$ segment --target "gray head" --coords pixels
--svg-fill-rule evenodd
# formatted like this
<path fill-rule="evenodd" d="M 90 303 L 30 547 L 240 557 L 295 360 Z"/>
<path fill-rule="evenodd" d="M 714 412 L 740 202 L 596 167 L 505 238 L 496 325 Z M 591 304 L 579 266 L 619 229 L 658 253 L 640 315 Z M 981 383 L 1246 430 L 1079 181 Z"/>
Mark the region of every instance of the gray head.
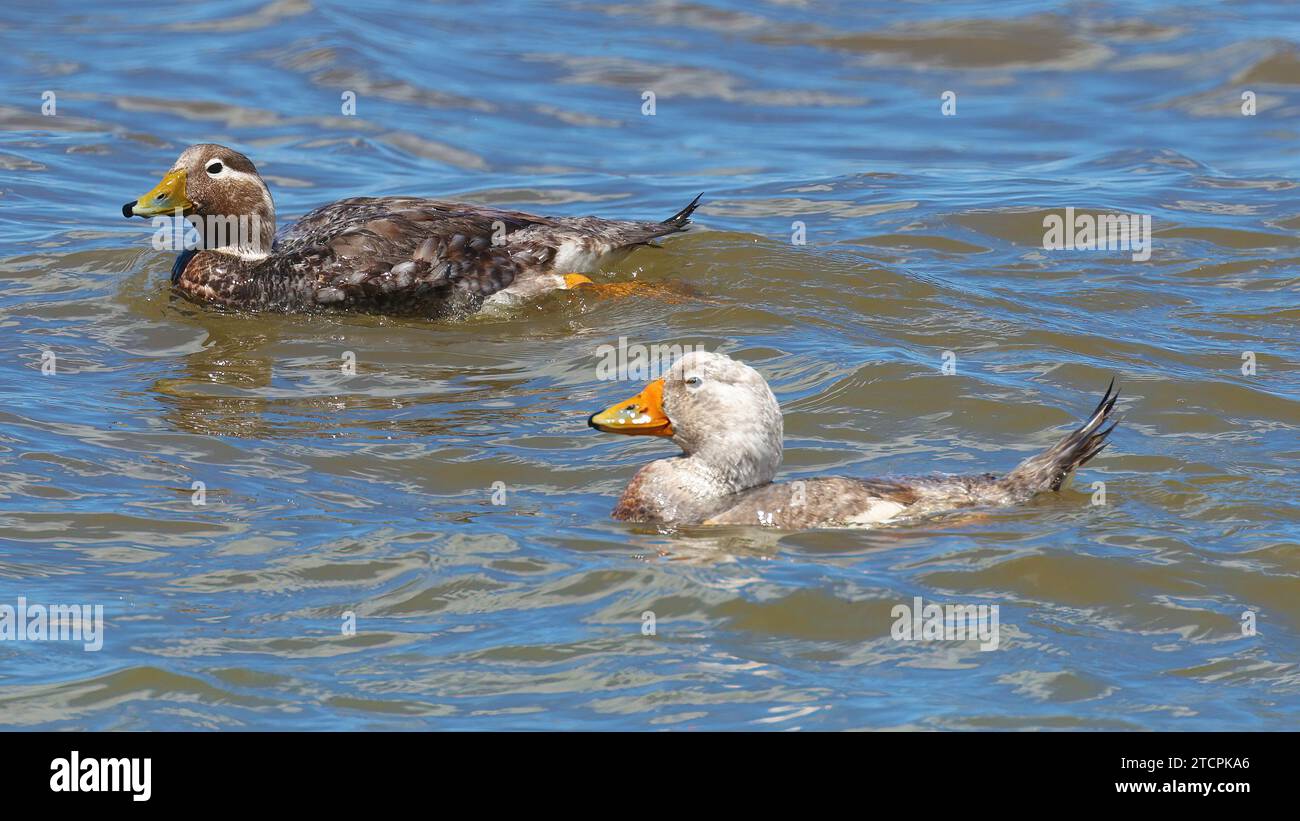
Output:
<path fill-rule="evenodd" d="M 589 424 L 600 430 L 624 434 L 670 436 L 686 455 L 705 463 L 737 490 L 771 481 L 782 458 L 783 425 L 779 405 L 763 377 L 750 366 L 719 353 L 691 352 L 679 359 L 662 378 L 650 383 L 640 394 L 590 417 Z"/>

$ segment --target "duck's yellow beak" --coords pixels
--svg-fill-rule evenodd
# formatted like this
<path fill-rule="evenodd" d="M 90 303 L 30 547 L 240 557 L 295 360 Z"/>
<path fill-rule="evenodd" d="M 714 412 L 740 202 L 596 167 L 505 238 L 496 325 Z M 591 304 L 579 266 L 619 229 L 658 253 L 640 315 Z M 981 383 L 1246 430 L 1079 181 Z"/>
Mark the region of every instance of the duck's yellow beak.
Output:
<path fill-rule="evenodd" d="M 150 217 L 163 214 L 173 214 L 178 208 L 184 213 L 192 210 L 193 205 L 186 196 L 186 173 L 183 169 L 167 173 L 157 186 L 138 200 L 127 203 L 122 207 L 122 214 L 128 218 L 132 216 Z"/>
<path fill-rule="evenodd" d="M 664 384 L 662 377 L 651 382 L 637 395 L 589 417 L 588 425 L 601 431 L 634 435 L 672 436 L 674 431 L 662 405 Z"/>

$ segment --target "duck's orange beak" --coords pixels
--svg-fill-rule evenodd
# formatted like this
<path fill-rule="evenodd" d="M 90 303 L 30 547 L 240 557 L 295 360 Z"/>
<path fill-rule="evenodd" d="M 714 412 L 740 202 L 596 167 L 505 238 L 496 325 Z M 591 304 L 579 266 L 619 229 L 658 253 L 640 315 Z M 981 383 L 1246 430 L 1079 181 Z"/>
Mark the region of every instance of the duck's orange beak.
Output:
<path fill-rule="evenodd" d="M 128 218 L 132 216 L 150 217 L 158 215 L 172 215 L 178 208 L 183 212 L 188 212 L 194 207 L 186 195 L 186 173 L 183 169 L 167 173 L 156 187 L 139 199 L 125 204 L 122 208 L 123 215 Z"/>
<path fill-rule="evenodd" d="M 607 432 L 637 435 L 672 436 L 675 431 L 662 406 L 664 383 L 662 378 L 651 382 L 636 396 L 613 405 L 604 410 L 589 417 L 589 426 Z"/>

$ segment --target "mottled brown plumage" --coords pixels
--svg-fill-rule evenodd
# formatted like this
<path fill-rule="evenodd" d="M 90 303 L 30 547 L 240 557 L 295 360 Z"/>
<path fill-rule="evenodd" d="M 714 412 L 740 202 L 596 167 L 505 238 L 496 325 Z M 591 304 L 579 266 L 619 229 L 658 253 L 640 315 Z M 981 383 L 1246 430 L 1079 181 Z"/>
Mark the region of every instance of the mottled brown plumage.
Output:
<path fill-rule="evenodd" d="M 589 424 L 603 431 L 671 437 L 682 450 L 681 456 L 652 462 L 637 471 L 611 514 L 614 519 L 675 525 L 757 525 L 787 529 L 857 527 L 914 520 L 924 516 L 970 508 L 1019 504 L 1042 492 L 1059 490 L 1072 472 L 1099 453 L 1114 426 L 1104 427 L 1118 399 L 1112 385 L 1085 424 L 1048 450 L 1026 460 L 1002 478 L 993 474 L 920 476 L 879 479 L 828 477 L 773 483 L 782 455 L 782 422 L 779 406 L 762 376 L 748 366 L 720 354 L 693 352 L 679 359 L 664 377 L 637 396 L 591 416 Z"/>
<path fill-rule="evenodd" d="M 124 215 L 155 216 L 181 210 L 203 233 L 203 248 L 182 254 L 172 271 L 174 288 L 196 302 L 238 309 L 285 311 L 341 310 L 396 315 L 438 316 L 476 311 L 493 295 L 526 297 L 565 286 L 564 274 L 590 270 L 623 251 L 686 228 L 700 197 L 664 222 L 615 221 L 592 217 L 545 217 L 484 206 L 411 197 L 363 197 L 341 200 L 312 211 L 274 238 L 275 212 L 270 192 L 246 156 L 218 144 L 199 144 L 185 150 L 155 190 L 122 208 Z M 212 216 L 257 218 L 255 224 L 235 241 L 217 239 L 210 225 Z"/>

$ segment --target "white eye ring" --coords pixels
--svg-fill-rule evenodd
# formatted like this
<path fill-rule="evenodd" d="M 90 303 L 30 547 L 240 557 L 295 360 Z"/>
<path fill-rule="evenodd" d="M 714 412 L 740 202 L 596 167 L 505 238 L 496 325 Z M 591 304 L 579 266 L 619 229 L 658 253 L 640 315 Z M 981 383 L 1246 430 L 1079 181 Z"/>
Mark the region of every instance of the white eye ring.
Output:
<path fill-rule="evenodd" d="M 699 387 L 702 383 L 702 378 L 698 376 L 691 376 L 685 380 L 685 384 L 690 387 Z"/>
<path fill-rule="evenodd" d="M 212 160 L 204 167 L 209 176 L 218 176 L 224 171 L 224 167 L 220 160 Z"/>

